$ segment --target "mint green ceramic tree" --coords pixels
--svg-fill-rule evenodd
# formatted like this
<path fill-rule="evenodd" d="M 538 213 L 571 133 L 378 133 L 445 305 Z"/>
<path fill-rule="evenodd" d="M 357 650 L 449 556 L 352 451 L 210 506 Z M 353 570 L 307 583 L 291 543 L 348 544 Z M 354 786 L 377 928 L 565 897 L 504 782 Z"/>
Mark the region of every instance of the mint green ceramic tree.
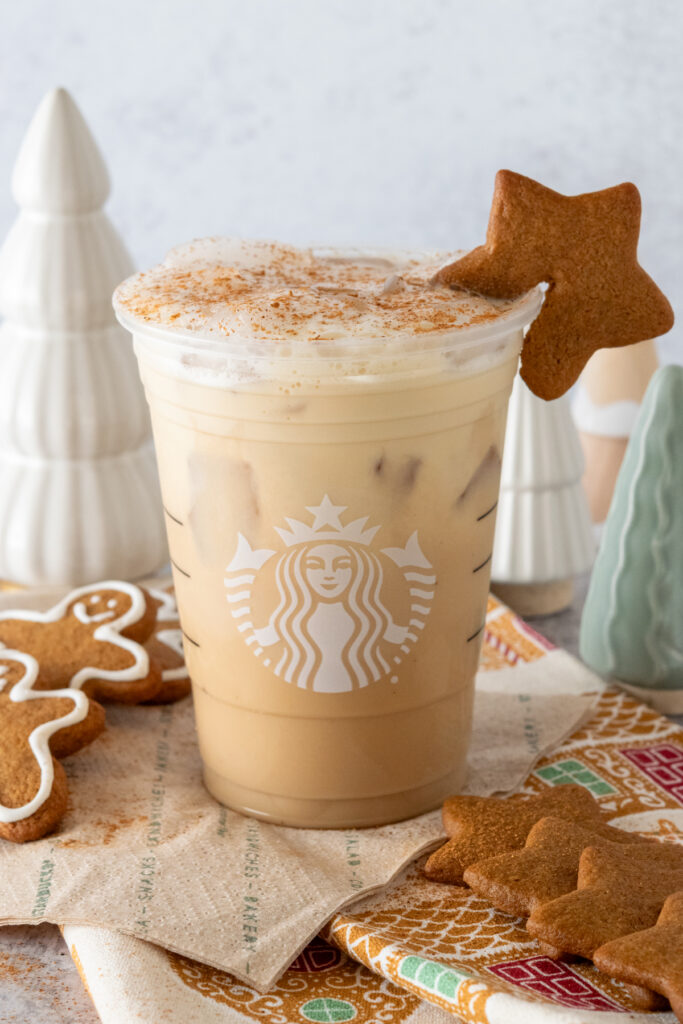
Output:
<path fill-rule="evenodd" d="M 628 684 L 665 712 L 683 712 L 683 366 L 667 366 L 658 370 L 651 380 L 619 474 L 582 617 L 580 648 L 583 659 L 599 672 Z"/>

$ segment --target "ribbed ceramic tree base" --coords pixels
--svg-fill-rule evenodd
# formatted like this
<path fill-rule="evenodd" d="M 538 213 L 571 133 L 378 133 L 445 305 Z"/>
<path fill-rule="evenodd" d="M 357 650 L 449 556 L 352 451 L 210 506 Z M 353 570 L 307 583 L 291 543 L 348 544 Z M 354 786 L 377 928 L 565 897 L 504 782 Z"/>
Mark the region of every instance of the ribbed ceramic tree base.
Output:
<path fill-rule="evenodd" d="M 561 580 L 540 583 L 499 583 L 492 581 L 491 589 L 496 596 L 522 617 L 527 617 L 557 613 L 567 608 L 572 603 L 574 588 L 573 578 Z"/>
<path fill-rule="evenodd" d="M 662 714 L 671 715 L 683 715 L 683 688 L 675 689 L 666 689 L 651 687 L 639 686 L 614 678 L 613 682 L 641 701 L 649 705 Z"/>

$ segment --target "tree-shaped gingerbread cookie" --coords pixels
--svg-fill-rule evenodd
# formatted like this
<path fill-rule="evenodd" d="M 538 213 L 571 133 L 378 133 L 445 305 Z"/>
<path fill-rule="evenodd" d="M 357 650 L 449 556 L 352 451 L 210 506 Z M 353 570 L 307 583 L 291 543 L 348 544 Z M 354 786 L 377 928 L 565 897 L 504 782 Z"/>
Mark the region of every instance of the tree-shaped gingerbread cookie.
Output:
<path fill-rule="evenodd" d="M 56 759 L 74 753 L 92 741 L 104 729 L 104 712 L 101 706 L 89 700 L 82 691 L 61 688 L 45 693 L 35 688 L 39 673 L 39 664 L 30 654 L 2 647 L 0 651 L 0 838 L 21 842 L 38 838 L 53 829 L 66 811 L 68 794 L 66 774 Z"/>

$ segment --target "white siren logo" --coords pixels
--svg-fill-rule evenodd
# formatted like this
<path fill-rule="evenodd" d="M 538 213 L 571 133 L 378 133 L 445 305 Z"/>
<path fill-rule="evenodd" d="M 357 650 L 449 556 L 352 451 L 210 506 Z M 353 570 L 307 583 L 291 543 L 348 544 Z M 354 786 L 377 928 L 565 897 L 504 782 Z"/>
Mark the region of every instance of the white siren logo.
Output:
<path fill-rule="evenodd" d="M 311 525 L 286 517 L 289 529 L 275 528 L 287 548 L 283 551 L 253 549 L 243 535 L 239 533 L 236 551 L 226 570 L 225 582 L 231 614 L 246 644 L 277 676 L 300 687 L 319 692 L 343 692 L 363 687 L 393 672 L 417 641 L 431 608 L 436 580 L 432 566 L 420 549 L 416 530 L 402 548 L 385 548 L 376 553 L 370 546 L 380 526 L 366 528 L 368 516 L 343 525 L 340 518 L 347 506 L 334 506 L 326 494 L 319 506 L 306 507 L 314 519 Z M 278 597 L 259 623 L 252 603 L 252 591 L 266 564 Z M 405 623 L 396 622 L 387 604 L 396 593 L 396 579 L 405 592 L 403 602 Z M 386 560 L 393 564 L 392 594 L 384 593 Z"/>

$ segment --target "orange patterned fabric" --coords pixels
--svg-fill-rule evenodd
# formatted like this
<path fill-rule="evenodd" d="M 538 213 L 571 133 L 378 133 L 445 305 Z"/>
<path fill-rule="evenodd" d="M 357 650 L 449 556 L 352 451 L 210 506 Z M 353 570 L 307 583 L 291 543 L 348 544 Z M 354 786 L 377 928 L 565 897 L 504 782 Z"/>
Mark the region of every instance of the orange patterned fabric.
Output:
<path fill-rule="evenodd" d="M 352 1021 L 356 1024 L 373 1024 L 378 1020 L 377 1011 L 381 1007 L 381 1020 L 397 1024 L 409 1021 L 421 1004 L 421 997 L 367 969 L 362 964 L 317 937 L 301 954 L 271 990 L 265 995 L 236 982 L 223 972 L 172 953 L 166 953 L 172 971 L 188 988 L 210 1002 L 231 1008 L 246 1019 L 271 1024 L 293 1021 Z"/>

